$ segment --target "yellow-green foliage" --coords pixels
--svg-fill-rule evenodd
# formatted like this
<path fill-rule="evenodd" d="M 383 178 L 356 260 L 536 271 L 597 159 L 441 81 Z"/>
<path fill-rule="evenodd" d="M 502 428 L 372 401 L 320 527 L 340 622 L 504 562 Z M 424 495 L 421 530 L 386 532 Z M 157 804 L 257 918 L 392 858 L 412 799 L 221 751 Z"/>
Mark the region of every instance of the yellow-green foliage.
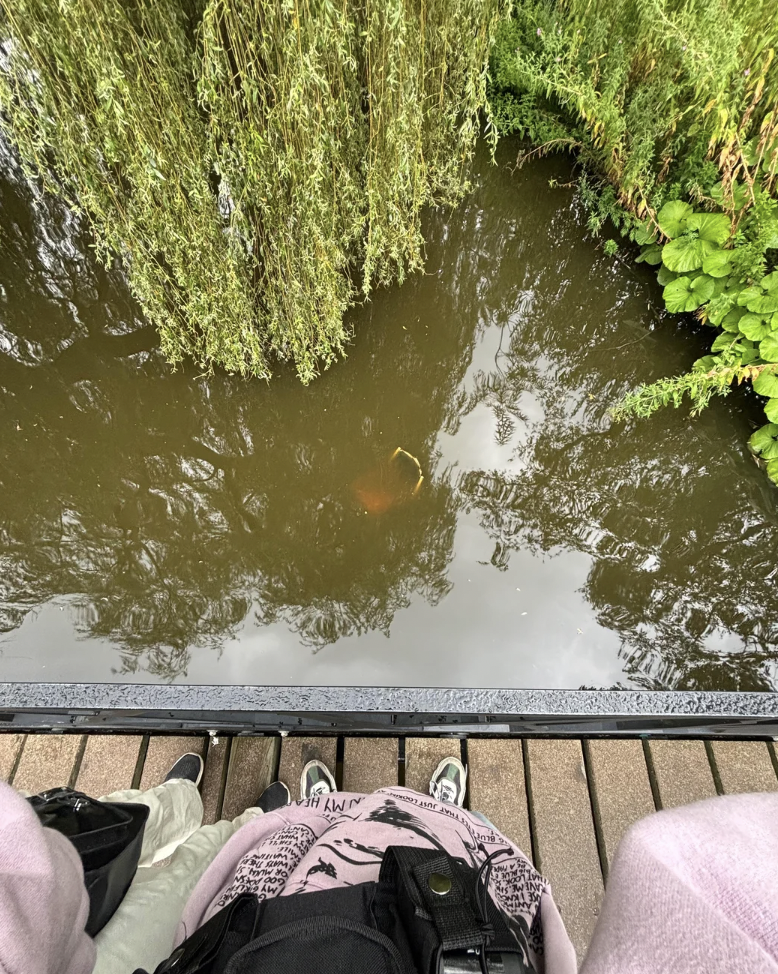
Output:
<path fill-rule="evenodd" d="M 614 407 L 615 417 L 648 416 L 663 405 L 679 405 L 687 395 L 696 413 L 715 395 L 725 395 L 734 382 L 751 381 L 755 391 L 766 398 L 767 424 L 750 437 L 749 446 L 766 463 L 768 475 L 778 484 L 778 298 L 778 204 L 775 185 L 778 166 L 778 11 L 772 0 L 519 0 L 512 19 L 499 27 L 492 57 L 491 105 L 498 129 L 526 136 L 539 152 L 572 148 L 586 165 L 579 193 L 589 212 L 589 227 L 597 233 L 607 218 L 642 248 L 638 260 L 657 266 L 667 310 L 692 314 L 721 331 L 690 373 L 639 387 Z M 605 251 L 613 254 L 619 246 L 609 239 Z"/>
<path fill-rule="evenodd" d="M 744 179 L 768 154 L 773 177 L 778 163 L 775 140 L 778 129 L 778 64 L 774 55 L 778 40 L 778 14 L 773 0 L 519 0 L 512 20 L 499 28 L 493 59 L 492 107 L 501 129 L 521 132 L 538 145 L 575 146 L 616 186 L 621 202 L 641 215 L 665 201 L 720 178 L 727 196 L 733 179 Z"/>
<path fill-rule="evenodd" d="M 1 117 L 27 168 L 89 217 L 102 256 L 119 255 L 126 263 L 131 287 L 162 336 L 163 349 L 173 363 L 189 355 L 200 365 L 268 377 L 274 357 L 292 360 L 304 382 L 344 350 L 344 310 L 374 286 L 399 279 L 422 266 L 421 208 L 430 203 L 454 203 L 461 197 L 484 103 L 489 41 L 506 0 L 155 0 L 13 0 L 0 11 L 0 33 L 6 52 L 0 83 Z"/>

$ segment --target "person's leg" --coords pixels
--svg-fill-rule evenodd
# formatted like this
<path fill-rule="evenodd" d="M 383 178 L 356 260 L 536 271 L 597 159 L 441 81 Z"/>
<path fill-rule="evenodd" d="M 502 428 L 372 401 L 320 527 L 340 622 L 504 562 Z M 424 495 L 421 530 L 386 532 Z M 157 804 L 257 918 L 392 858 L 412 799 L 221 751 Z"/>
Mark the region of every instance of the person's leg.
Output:
<path fill-rule="evenodd" d="M 93 974 L 128 974 L 138 968 L 151 972 L 170 955 L 177 927 L 185 906 L 198 881 L 220 850 L 240 826 L 262 812 L 259 808 L 250 808 L 233 821 L 223 821 L 199 828 L 176 848 L 166 866 L 139 869 L 121 905 L 109 922 L 95 938 L 97 956 Z"/>
<path fill-rule="evenodd" d="M 202 824 L 203 807 L 198 788 L 203 769 L 203 760 L 199 755 L 188 754 L 177 760 L 168 773 L 163 783 L 145 791 L 131 789 L 115 792 L 100 799 L 101 801 L 122 803 L 126 802 L 145 804 L 151 809 L 145 826 L 139 866 L 144 867 L 167 857 Z"/>
<path fill-rule="evenodd" d="M 498 831 L 496 826 L 481 812 L 476 810 L 470 810 L 470 814 L 474 817 L 493 830 Z"/>
<path fill-rule="evenodd" d="M 97 959 L 93 974 L 127 974 L 139 967 L 151 972 L 170 954 L 177 927 L 187 901 L 202 875 L 229 838 L 244 824 L 257 815 L 274 810 L 289 803 L 289 790 L 278 781 L 264 790 L 257 803 L 232 821 L 223 821 L 199 828 L 176 848 L 169 862 L 165 866 L 140 869 L 119 908 L 107 925 L 96 937 Z"/>

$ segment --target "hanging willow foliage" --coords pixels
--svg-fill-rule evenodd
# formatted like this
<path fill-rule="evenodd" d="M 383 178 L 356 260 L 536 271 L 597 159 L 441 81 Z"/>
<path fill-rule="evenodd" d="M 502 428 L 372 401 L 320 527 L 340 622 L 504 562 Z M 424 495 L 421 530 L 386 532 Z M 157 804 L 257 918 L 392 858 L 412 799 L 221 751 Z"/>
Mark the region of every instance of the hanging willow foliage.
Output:
<path fill-rule="evenodd" d="M 8 0 L 0 10 L 0 120 L 17 146 L 27 170 L 89 218 L 103 259 L 123 258 L 132 289 L 161 335 L 164 352 L 173 363 L 191 356 L 199 365 L 267 377 L 274 357 L 292 360 L 306 383 L 342 353 L 347 336 L 342 319 L 347 308 L 376 285 L 399 281 L 422 266 L 421 210 L 428 204 L 454 204 L 462 194 L 484 104 L 490 39 L 508 0 L 48 0 Z"/>

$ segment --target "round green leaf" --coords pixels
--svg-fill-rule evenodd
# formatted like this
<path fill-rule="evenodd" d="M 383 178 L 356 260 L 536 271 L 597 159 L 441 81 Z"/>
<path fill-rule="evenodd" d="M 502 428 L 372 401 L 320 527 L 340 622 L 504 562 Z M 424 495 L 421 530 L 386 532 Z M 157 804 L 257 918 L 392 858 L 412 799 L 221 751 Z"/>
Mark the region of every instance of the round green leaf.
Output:
<path fill-rule="evenodd" d="M 705 274 L 701 274 L 694 278 L 691 286 L 693 291 L 700 299 L 701 304 L 710 300 L 714 293 L 715 285 L 714 279 Z"/>
<path fill-rule="evenodd" d="M 765 414 L 771 423 L 778 423 L 778 397 L 767 401 L 765 405 Z"/>
<path fill-rule="evenodd" d="M 759 352 L 762 359 L 767 362 L 778 362 L 778 335 L 770 333 L 759 343 Z"/>
<path fill-rule="evenodd" d="M 752 286 L 741 290 L 737 299 L 737 304 L 742 307 L 746 307 L 750 301 L 760 298 L 762 293 L 760 288 Z"/>
<path fill-rule="evenodd" d="M 710 355 L 706 355 L 695 361 L 692 366 L 692 371 L 699 372 L 708 372 L 717 367 L 718 361 L 717 357 Z"/>
<path fill-rule="evenodd" d="M 750 449 L 757 455 L 762 457 L 767 460 L 778 458 L 778 425 L 769 423 L 757 430 L 750 438 L 748 442 Z"/>
<path fill-rule="evenodd" d="M 686 221 L 694 212 L 692 206 L 682 201 L 670 201 L 663 206 L 659 212 L 657 220 L 664 235 L 672 239 L 676 237 L 686 230 Z"/>
<path fill-rule="evenodd" d="M 656 238 L 656 231 L 646 223 L 643 223 L 635 232 L 633 238 L 638 245 L 646 245 L 655 242 Z"/>
<path fill-rule="evenodd" d="M 721 327 L 725 330 L 735 333 L 739 331 L 739 321 L 745 314 L 745 309 L 741 308 L 734 308 L 726 314 L 721 322 Z"/>
<path fill-rule="evenodd" d="M 747 313 L 741 317 L 738 324 L 739 330 L 745 337 L 754 341 L 760 341 L 770 333 L 770 328 L 760 316 L 751 313 Z"/>
<path fill-rule="evenodd" d="M 736 299 L 736 294 L 731 291 L 728 280 L 728 278 L 714 278 L 714 295 L 716 296 L 726 294 L 731 300 L 731 304 L 730 306 L 734 304 Z"/>
<path fill-rule="evenodd" d="M 666 266 L 662 265 L 659 269 L 657 275 L 657 280 L 660 285 L 665 286 L 677 278 L 678 275 L 674 272 L 669 270 Z"/>
<path fill-rule="evenodd" d="M 770 480 L 774 483 L 778 484 L 778 460 L 771 460 L 767 462 L 766 469 L 767 474 Z"/>
<path fill-rule="evenodd" d="M 663 295 L 667 309 L 673 313 L 689 312 L 693 311 L 709 300 L 713 292 L 713 279 L 703 274 L 694 279 L 684 276 L 673 281 L 664 288 Z"/>
<path fill-rule="evenodd" d="M 754 391 L 761 395 L 771 398 L 778 397 L 778 378 L 771 369 L 765 369 L 754 379 L 752 384 Z"/>
<path fill-rule="evenodd" d="M 662 261 L 662 249 L 657 243 L 652 243 L 641 248 L 640 255 L 636 258 L 636 262 L 645 262 L 651 265 L 659 265 Z"/>
<path fill-rule="evenodd" d="M 685 273 L 702 267 L 706 243 L 692 237 L 685 236 L 672 240 L 664 246 L 662 253 L 662 260 L 669 269 L 681 273 Z"/>
<path fill-rule="evenodd" d="M 766 293 L 753 298 L 747 302 L 748 310 L 760 314 L 771 314 L 778 311 L 778 294 Z"/>
<path fill-rule="evenodd" d="M 729 332 L 721 332 L 716 338 L 712 344 L 711 349 L 712 352 L 719 352 L 729 348 L 737 341 L 737 336 Z"/>
<path fill-rule="evenodd" d="M 755 348 L 743 348 L 740 358 L 741 360 L 741 365 L 750 365 L 756 361 L 759 357 L 758 350 Z"/>
<path fill-rule="evenodd" d="M 706 274 L 716 278 L 726 278 L 731 272 L 732 268 L 729 262 L 729 252 L 721 249 L 716 249 L 703 257 L 703 269 Z"/>
<path fill-rule="evenodd" d="M 765 276 L 759 283 L 764 290 L 772 294 L 778 293 L 778 271 L 774 271 Z"/>
<path fill-rule="evenodd" d="M 731 223 L 729 217 L 721 213 L 695 213 L 687 219 L 687 230 L 697 230 L 699 238 L 718 245 L 724 244 L 730 236 Z"/>

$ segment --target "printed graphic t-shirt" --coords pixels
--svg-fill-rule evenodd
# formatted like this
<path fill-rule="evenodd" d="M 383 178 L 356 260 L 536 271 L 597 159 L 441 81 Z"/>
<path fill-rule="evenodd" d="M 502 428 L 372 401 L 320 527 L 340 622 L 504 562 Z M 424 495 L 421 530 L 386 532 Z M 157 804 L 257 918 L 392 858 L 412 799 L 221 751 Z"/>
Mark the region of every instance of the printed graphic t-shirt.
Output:
<path fill-rule="evenodd" d="M 313 797 L 251 820 L 231 838 L 202 877 L 185 910 L 176 941 L 180 942 L 241 893 L 253 893 L 262 899 L 377 881 L 385 848 L 394 845 L 434 848 L 463 859 L 477 869 L 489 854 L 502 849 L 505 854 L 494 861 L 488 891 L 506 916 L 520 943 L 529 945 L 528 961 L 545 974 L 571 974 L 577 969 L 574 952 L 548 887 L 526 856 L 507 838 L 466 811 L 406 788 L 385 788 L 368 795 L 341 793 Z"/>

